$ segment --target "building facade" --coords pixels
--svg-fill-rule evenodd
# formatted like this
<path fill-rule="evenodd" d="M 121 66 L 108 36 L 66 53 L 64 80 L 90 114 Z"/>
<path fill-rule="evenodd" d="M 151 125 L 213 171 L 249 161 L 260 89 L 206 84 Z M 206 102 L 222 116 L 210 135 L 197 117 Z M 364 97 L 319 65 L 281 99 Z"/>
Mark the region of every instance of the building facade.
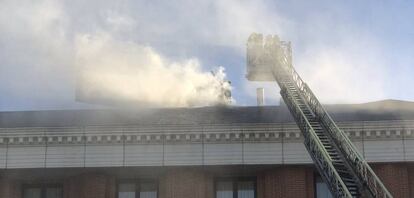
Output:
<path fill-rule="evenodd" d="M 283 105 L 274 107 L 213 107 L 186 109 L 106 110 L 73 110 L 18 112 L 0 112 L 0 197 L 21 198 L 199 198 L 299 198 L 330 197 L 326 186 L 319 176 L 303 144 L 303 136 L 293 121 L 287 109 Z M 414 197 L 414 121 L 414 104 L 406 102 L 383 101 L 360 105 L 332 105 L 326 107 L 340 127 L 345 131 L 377 174 L 395 197 Z"/>

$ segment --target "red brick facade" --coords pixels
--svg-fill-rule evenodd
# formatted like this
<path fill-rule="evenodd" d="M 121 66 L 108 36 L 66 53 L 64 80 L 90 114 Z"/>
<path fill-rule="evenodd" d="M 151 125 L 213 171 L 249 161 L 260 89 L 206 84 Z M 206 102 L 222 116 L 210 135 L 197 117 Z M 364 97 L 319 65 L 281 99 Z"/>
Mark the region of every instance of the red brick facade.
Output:
<path fill-rule="evenodd" d="M 194 198 L 214 198 L 214 186 L 213 178 L 206 173 L 202 169 L 186 168 L 181 168 L 168 171 L 161 179 L 160 184 L 160 194 L 159 198 L 187 198 L 185 197 Z"/>
<path fill-rule="evenodd" d="M 409 173 L 408 169 L 409 166 L 405 164 L 377 164 L 373 166 L 374 173 L 375 171 L 377 175 L 388 189 L 394 197 L 413 197 L 410 196 L 409 181 Z"/>
<path fill-rule="evenodd" d="M 313 169 L 305 167 L 282 167 L 272 170 L 263 172 L 258 175 L 258 183 L 257 188 L 258 194 L 258 198 L 314 198 L 314 188 Z"/>
<path fill-rule="evenodd" d="M 1 178 L 0 181 L 0 197 L 3 198 L 20 198 L 22 197 L 21 192 L 21 185 L 19 182 L 6 178 Z"/>
<path fill-rule="evenodd" d="M 64 198 L 115 198 L 116 183 L 116 179 L 113 177 L 100 174 L 84 174 L 79 176 L 66 179 L 63 184 Z"/>
<path fill-rule="evenodd" d="M 249 172 L 249 176 L 255 175 L 257 179 L 257 198 L 315 198 L 314 185 L 315 187 L 314 170 L 311 166 L 280 166 L 271 168 L 262 168 Z M 214 185 L 214 178 L 219 177 L 228 176 L 221 174 L 231 169 L 233 176 L 238 174 L 232 167 L 225 167 L 220 173 L 211 171 L 207 168 L 182 167 L 180 168 L 169 168 L 160 172 L 158 179 L 159 183 L 159 198 L 215 198 Z M 117 176 L 114 172 L 84 173 L 89 171 L 83 171 L 83 173 L 61 179 L 64 193 L 64 198 L 116 198 L 116 186 Z M 376 164 L 372 166 L 374 170 L 395 197 L 402 198 L 414 197 L 414 165 L 410 164 L 396 163 L 394 164 Z M 2 174 L 0 181 L 0 198 L 22 198 L 22 185 L 26 182 L 21 178 L 16 178 Z"/>

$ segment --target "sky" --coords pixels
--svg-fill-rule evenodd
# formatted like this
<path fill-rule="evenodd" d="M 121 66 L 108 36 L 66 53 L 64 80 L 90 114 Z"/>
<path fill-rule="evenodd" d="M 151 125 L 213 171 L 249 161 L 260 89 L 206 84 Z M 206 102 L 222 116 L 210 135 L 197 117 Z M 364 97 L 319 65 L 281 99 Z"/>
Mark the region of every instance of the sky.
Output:
<path fill-rule="evenodd" d="M 114 42 L 129 46 L 149 48 L 159 56 L 168 61 L 181 63 L 194 59 L 202 72 L 208 72 L 220 66 L 224 67 L 228 78 L 232 83 L 233 89 L 234 105 L 256 105 L 256 87 L 265 87 L 266 104 L 272 105 L 280 103 L 279 90 L 275 82 L 262 83 L 250 82 L 245 79 L 245 51 L 247 38 L 253 32 L 268 34 L 278 34 L 282 40 L 292 41 L 294 67 L 323 103 L 361 103 L 383 99 L 414 100 L 413 78 L 414 70 L 414 11 L 414 2 L 399 0 L 338 1 L 318 0 L 314 1 L 296 0 L 290 1 L 258 0 L 254 1 L 238 0 L 179 0 L 171 1 L 149 0 L 123 0 L 117 1 L 85 0 L 0 0 L 0 111 L 98 108 L 103 107 L 75 102 L 76 76 L 78 72 L 79 55 L 84 46 L 79 44 L 79 38 L 100 38 L 104 35 Z"/>

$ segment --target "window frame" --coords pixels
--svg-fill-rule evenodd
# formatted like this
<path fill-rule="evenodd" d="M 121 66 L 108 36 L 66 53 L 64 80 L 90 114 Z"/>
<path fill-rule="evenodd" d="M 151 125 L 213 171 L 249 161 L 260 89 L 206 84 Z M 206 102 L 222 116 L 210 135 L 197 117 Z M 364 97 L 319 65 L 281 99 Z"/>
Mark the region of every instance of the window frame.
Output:
<path fill-rule="evenodd" d="M 214 198 L 217 198 L 217 183 L 220 182 L 232 182 L 233 189 L 233 198 L 238 198 L 238 191 L 239 189 L 237 183 L 240 182 L 246 181 L 250 181 L 254 183 L 254 198 L 257 198 L 257 177 L 253 176 L 249 176 L 251 177 L 219 177 L 214 179 Z"/>
<path fill-rule="evenodd" d="M 21 197 L 24 198 L 25 192 L 26 189 L 31 188 L 40 188 L 41 193 L 40 197 L 42 198 L 46 198 L 46 194 L 47 188 L 60 188 L 62 192 L 62 197 L 64 197 L 64 191 L 63 184 L 57 183 L 36 183 L 30 184 L 30 183 L 28 184 L 24 184 L 22 185 L 21 194 L 22 192 Z"/>
<path fill-rule="evenodd" d="M 319 173 L 315 172 L 314 175 L 314 186 L 313 184 L 314 188 L 314 197 L 317 198 L 318 196 L 318 189 L 317 187 L 318 183 L 322 183 L 326 185 L 328 189 L 329 193 L 331 197 L 334 197 L 329 190 L 329 188 L 328 184 L 327 184 Z"/>
<path fill-rule="evenodd" d="M 141 190 L 140 184 L 147 182 L 154 182 L 156 186 L 156 198 L 159 198 L 159 181 L 158 179 L 154 179 L 146 178 L 144 179 L 118 179 L 116 183 L 116 198 L 119 198 L 119 185 L 122 184 L 135 184 L 135 198 L 140 198 L 140 194 Z"/>

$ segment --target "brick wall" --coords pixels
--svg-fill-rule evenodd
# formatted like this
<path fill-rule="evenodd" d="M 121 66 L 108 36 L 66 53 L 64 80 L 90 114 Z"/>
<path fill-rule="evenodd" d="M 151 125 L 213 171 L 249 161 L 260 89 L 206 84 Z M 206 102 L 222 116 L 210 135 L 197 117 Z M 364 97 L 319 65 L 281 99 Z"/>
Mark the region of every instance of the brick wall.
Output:
<path fill-rule="evenodd" d="M 408 183 L 411 197 L 413 197 L 414 195 L 414 165 L 407 165 L 408 173 L 408 178 L 409 182 Z"/>
<path fill-rule="evenodd" d="M 262 172 L 258 176 L 258 198 L 314 198 L 314 188 L 313 169 L 306 167 L 290 167 L 286 166 L 284 167 L 276 168 L 272 170 Z"/>
<path fill-rule="evenodd" d="M 409 179 L 408 168 L 407 164 L 403 164 L 394 163 L 390 164 L 376 164 L 372 165 L 372 167 L 374 171 L 384 184 L 394 197 L 403 198 L 409 198 L 410 196 Z"/>
<path fill-rule="evenodd" d="M 22 194 L 21 184 L 18 182 L 8 178 L 1 178 L 0 181 L 0 197 L 3 198 L 20 198 L 22 197 L 21 192 Z"/>
<path fill-rule="evenodd" d="M 214 198 L 213 185 L 213 178 L 207 174 L 200 168 L 174 168 L 167 171 L 165 175 L 161 177 L 160 182 L 160 198 Z"/>
<path fill-rule="evenodd" d="M 257 188 L 258 198 L 313 198 L 315 193 L 314 190 L 314 168 L 307 166 L 282 166 L 273 168 L 259 169 L 252 172 L 257 175 Z M 230 167 L 224 167 L 220 173 L 211 174 L 208 167 L 203 168 L 189 167 L 181 167 L 179 168 L 169 168 L 162 172 L 159 181 L 159 198 L 214 198 L 214 175 L 221 176 L 225 173 L 233 172 L 229 175 L 237 175 L 238 171 Z M 94 173 L 93 171 L 66 178 L 62 178 L 64 194 L 64 198 L 116 198 L 116 176 L 110 172 L 104 173 Z M 394 196 L 399 198 L 414 197 L 414 164 L 400 163 L 393 163 L 389 164 L 372 164 L 374 170 Z M 21 198 L 22 185 L 24 177 L 17 179 L 3 174 L 0 178 L 0 198 Z"/>
<path fill-rule="evenodd" d="M 115 198 L 116 196 L 115 190 L 116 186 L 115 178 L 101 174 L 82 174 L 84 175 L 76 176 L 71 178 L 65 179 L 64 184 L 64 198 Z"/>

